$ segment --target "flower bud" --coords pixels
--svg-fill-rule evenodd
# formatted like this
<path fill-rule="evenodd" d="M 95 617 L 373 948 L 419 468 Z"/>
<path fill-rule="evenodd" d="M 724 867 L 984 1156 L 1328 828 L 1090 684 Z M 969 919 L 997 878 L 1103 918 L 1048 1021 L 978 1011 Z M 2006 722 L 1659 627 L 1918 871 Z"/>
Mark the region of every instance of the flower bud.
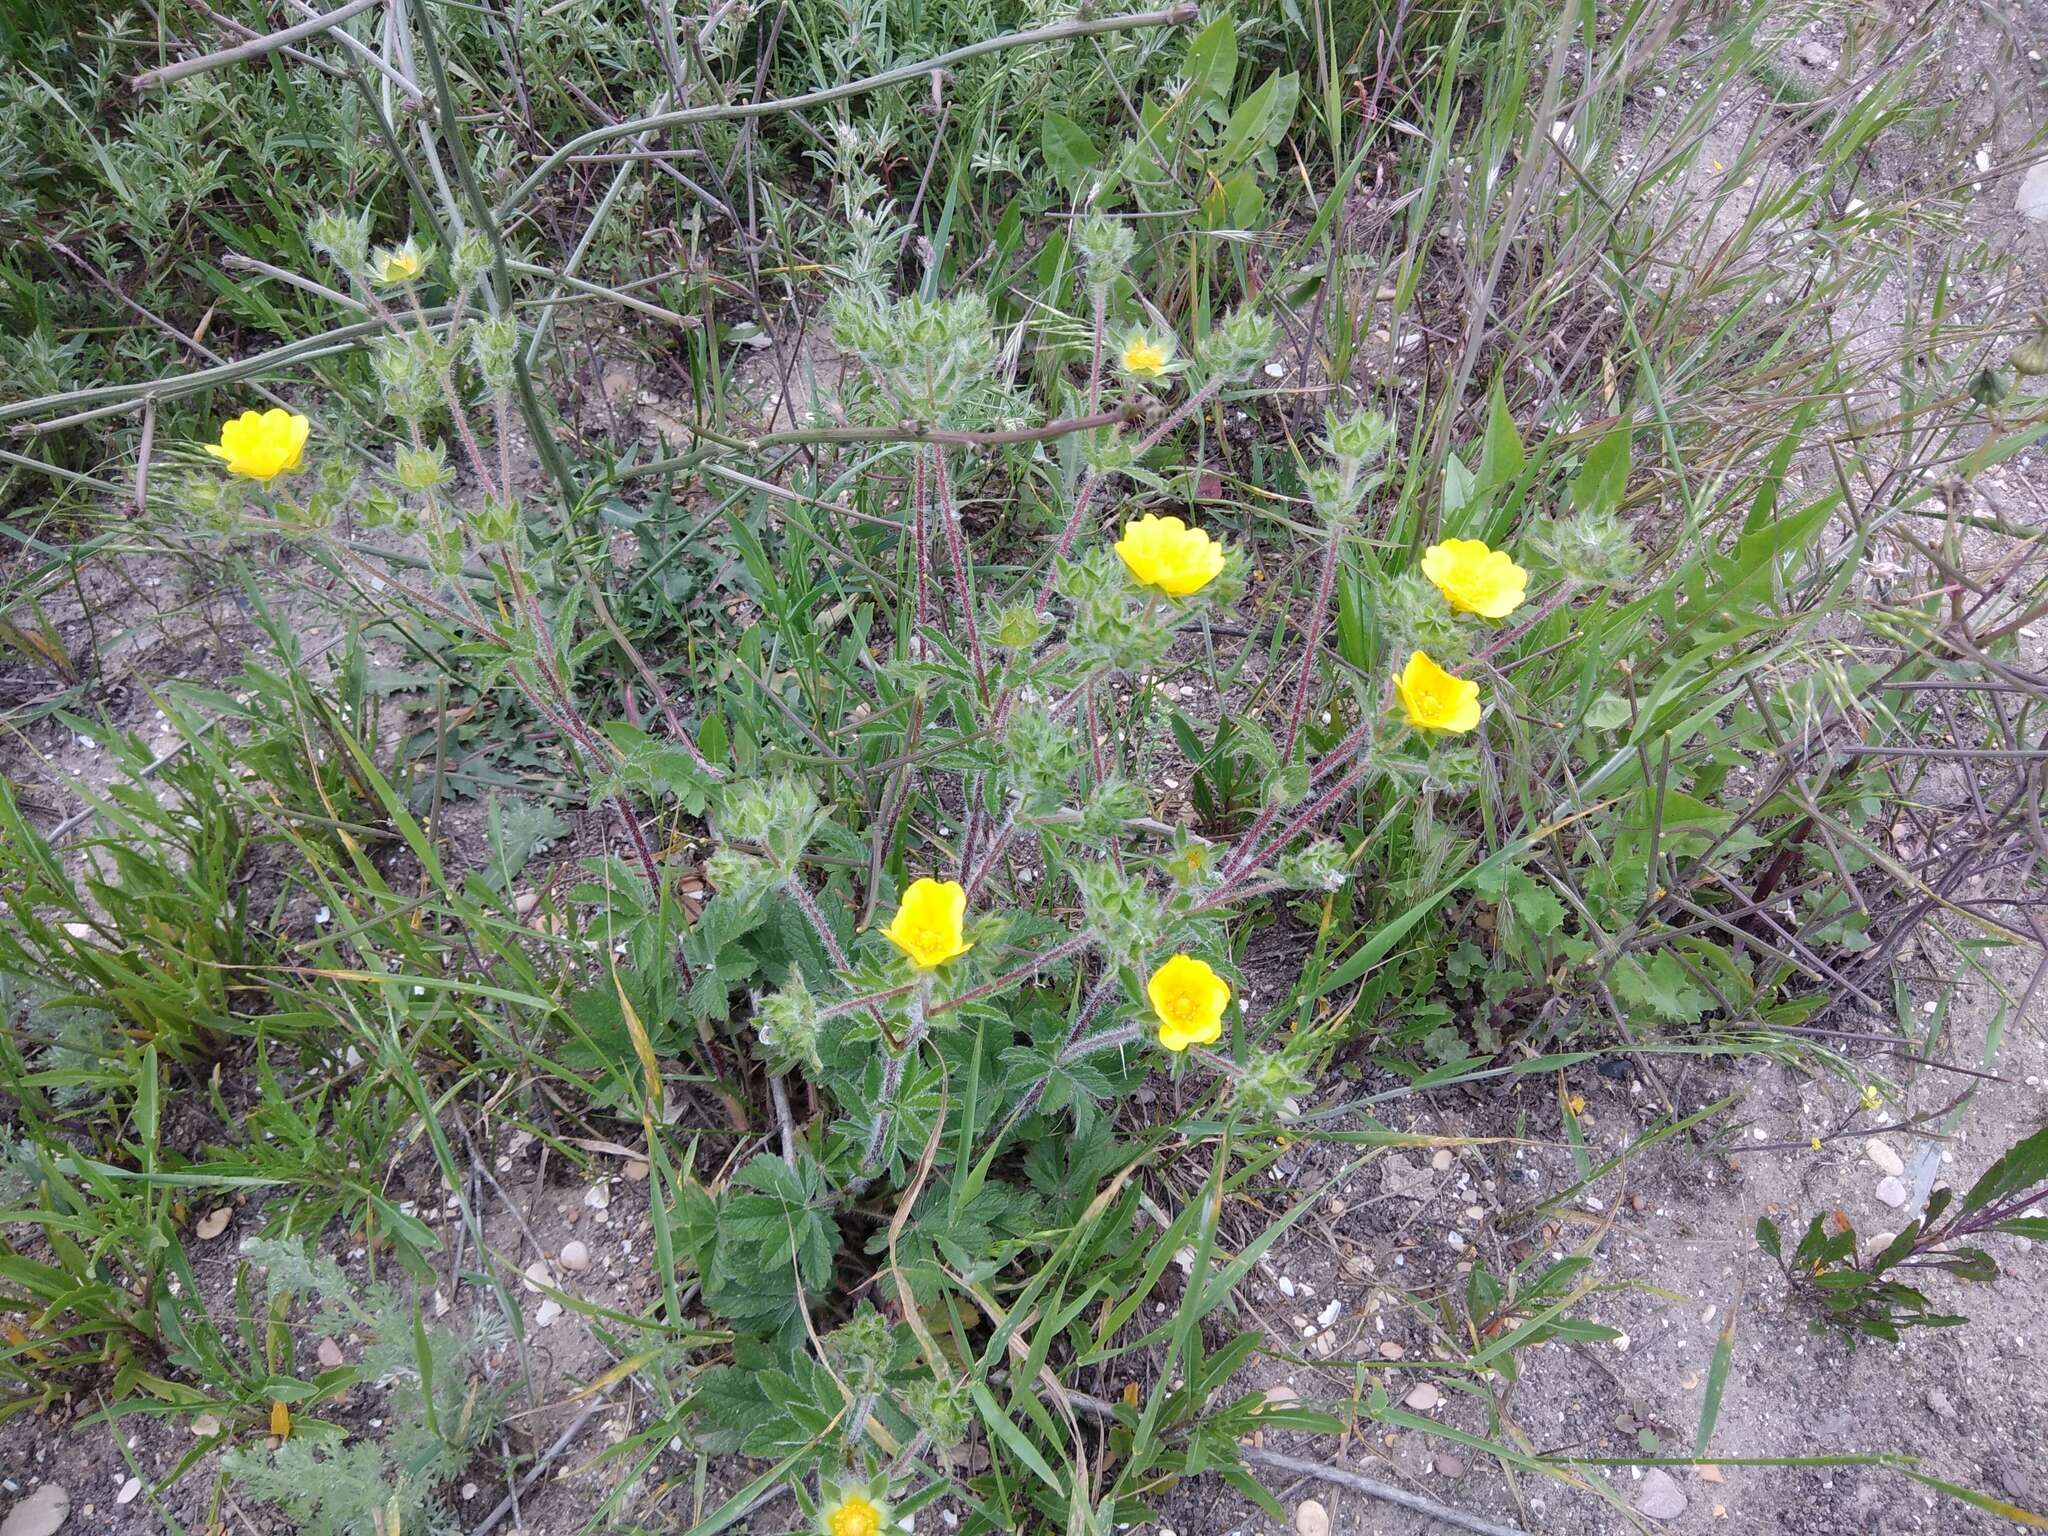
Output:
<path fill-rule="evenodd" d="M 759 1053 L 771 1072 L 780 1073 L 803 1067 L 815 1072 L 823 1069 L 818 1048 L 822 1023 L 817 1005 L 797 969 L 792 966 L 785 988 L 757 1000 L 753 1019 Z"/>
<path fill-rule="evenodd" d="M 1331 455 L 1354 473 L 1379 462 L 1391 447 L 1395 426 L 1387 416 L 1376 412 L 1359 412 L 1340 420 L 1333 411 L 1326 416 L 1327 430 L 1326 445 Z"/>
<path fill-rule="evenodd" d="M 422 450 L 402 445 L 395 455 L 395 476 L 400 488 L 413 493 L 431 492 L 452 480 L 452 471 L 447 460 L 444 445 L 437 441 Z"/>
<path fill-rule="evenodd" d="M 471 330 L 472 356 L 487 387 L 499 398 L 510 396 L 515 384 L 515 362 L 519 341 L 518 327 L 508 317 L 490 316 L 476 323 Z"/>
<path fill-rule="evenodd" d="M 457 239 L 450 254 L 449 265 L 451 282 L 457 292 L 466 292 L 478 283 L 489 270 L 492 262 L 492 253 L 488 241 L 478 232 L 471 229 Z"/>
<path fill-rule="evenodd" d="M 512 542 L 519 527 L 519 505 L 516 499 L 485 497 L 479 507 L 468 510 L 465 515 L 472 536 L 480 543 L 487 545 L 503 545 Z"/>
<path fill-rule="evenodd" d="M 1240 308 L 1232 313 L 1205 337 L 1200 349 L 1201 360 L 1208 371 L 1225 378 L 1241 378 L 1267 359 L 1277 342 L 1278 332 L 1274 322 L 1262 312 L 1248 308 Z"/>
<path fill-rule="evenodd" d="M 307 236 L 310 244 L 333 263 L 336 268 L 351 275 L 363 274 L 369 264 L 369 212 L 365 210 L 352 215 L 327 212 L 315 216 L 308 225 Z"/>
<path fill-rule="evenodd" d="M 1626 525 L 1615 511 L 1599 513 L 1581 511 L 1550 520 L 1534 530 L 1531 543 L 1535 550 L 1563 576 L 1582 586 L 1616 586 L 1628 580 L 1640 566 L 1642 557 Z"/>
<path fill-rule="evenodd" d="M 388 414 L 406 423 L 417 423 L 425 418 L 440 405 L 436 361 L 431 355 L 429 346 L 412 333 L 383 337 L 370 353 L 372 371 L 378 382 L 382 403 Z"/>
<path fill-rule="evenodd" d="M 1074 228 L 1072 243 L 1089 285 L 1092 289 L 1105 290 L 1125 273 L 1135 249 L 1135 239 L 1127 223 L 1096 212 L 1091 214 Z"/>

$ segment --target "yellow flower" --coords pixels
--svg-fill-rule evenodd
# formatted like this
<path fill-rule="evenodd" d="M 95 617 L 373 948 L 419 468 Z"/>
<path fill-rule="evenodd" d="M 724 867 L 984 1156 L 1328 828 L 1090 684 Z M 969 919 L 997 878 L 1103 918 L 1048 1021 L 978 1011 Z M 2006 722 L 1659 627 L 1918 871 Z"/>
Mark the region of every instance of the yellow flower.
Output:
<path fill-rule="evenodd" d="M 384 248 L 375 254 L 372 263 L 373 274 L 378 282 L 387 285 L 411 280 L 419 274 L 422 264 L 422 255 L 414 241 L 408 240 L 400 246 Z"/>
<path fill-rule="evenodd" d="M 1231 988 L 1207 963 L 1179 952 L 1154 969 L 1147 983 L 1147 993 L 1159 1021 L 1159 1041 L 1168 1051 L 1181 1052 L 1195 1044 L 1210 1044 L 1221 1038 L 1222 1016 L 1231 996 Z"/>
<path fill-rule="evenodd" d="M 883 1515 L 879 1505 L 863 1494 L 856 1492 L 844 1495 L 824 1511 L 825 1529 L 829 1536 L 878 1536 L 883 1527 Z"/>
<path fill-rule="evenodd" d="M 1126 334 L 1121 354 L 1122 368 L 1126 373 L 1138 378 L 1156 378 L 1166 372 L 1174 354 L 1174 344 L 1170 336 L 1155 340 L 1142 331 L 1134 329 Z"/>
<path fill-rule="evenodd" d="M 1451 675 L 1423 652 L 1417 649 L 1394 681 L 1408 724 L 1420 729 L 1456 733 L 1468 732 L 1480 722 L 1479 684 Z"/>
<path fill-rule="evenodd" d="M 1495 619 L 1506 617 L 1525 602 L 1528 574 L 1503 551 L 1492 550 L 1481 540 L 1450 539 L 1428 547 L 1422 558 L 1422 573 L 1439 588 L 1453 609 Z"/>
<path fill-rule="evenodd" d="M 1176 598 L 1189 596 L 1207 586 L 1224 568 L 1226 547 L 1202 530 L 1188 526 L 1179 517 L 1148 514 L 1128 524 L 1114 547 L 1135 580 Z"/>
<path fill-rule="evenodd" d="M 1883 1103 L 1882 1096 L 1878 1088 L 1873 1084 L 1865 1084 L 1861 1092 L 1861 1107 L 1868 1112 L 1874 1112 L 1880 1109 Z"/>
<path fill-rule="evenodd" d="M 301 467 L 304 448 L 310 434 L 310 422 L 306 416 L 274 407 L 260 413 L 252 410 L 223 423 L 219 443 L 205 445 L 206 451 L 223 461 L 230 472 L 264 483 Z"/>
<path fill-rule="evenodd" d="M 1586 1108 L 1586 1099 L 1582 1093 L 1572 1093 L 1568 1098 L 1567 1102 L 1570 1112 L 1575 1116 L 1582 1115 Z"/>
<path fill-rule="evenodd" d="M 1815 1152 L 1820 1152 L 1823 1148 L 1822 1138 L 1816 1135 L 1811 1138 L 1811 1149 Z"/>
<path fill-rule="evenodd" d="M 966 902 L 965 890 L 958 881 L 937 881 L 923 876 L 912 883 L 904 893 L 896 915 L 883 933 L 921 970 L 930 970 L 970 950 L 971 944 L 963 939 L 963 924 Z"/>

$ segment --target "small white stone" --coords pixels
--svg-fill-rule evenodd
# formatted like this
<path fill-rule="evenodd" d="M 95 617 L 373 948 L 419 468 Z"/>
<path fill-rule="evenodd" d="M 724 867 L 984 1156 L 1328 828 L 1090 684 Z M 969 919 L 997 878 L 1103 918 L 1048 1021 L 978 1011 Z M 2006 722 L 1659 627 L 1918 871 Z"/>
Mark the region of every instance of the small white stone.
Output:
<path fill-rule="evenodd" d="M 1316 1319 L 1319 1326 L 1323 1328 L 1328 1328 L 1334 1324 L 1341 1312 L 1341 1301 L 1332 1298 L 1318 1314 Z"/>
<path fill-rule="evenodd" d="M 564 1308 L 551 1297 L 543 1299 L 536 1311 L 534 1320 L 536 1328 L 546 1328 L 552 1326 L 563 1314 Z"/>
<path fill-rule="evenodd" d="M 609 1204 L 609 1188 L 607 1180 L 599 1180 L 587 1189 L 582 1200 L 586 1207 L 596 1210 L 606 1210 Z"/>
<path fill-rule="evenodd" d="M 563 1268 L 573 1273 L 582 1273 L 590 1268 L 591 1258 L 587 1245 L 580 1240 L 572 1240 L 563 1245 L 558 1256 Z"/>
<path fill-rule="evenodd" d="M 478 1486 L 472 1482 L 463 1484 L 461 1491 L 461 1497 L 466 1501 L 474 1500 L 479 1491 Z"/>
<path fill-rule="evenodd" d="M 523 1270 L 523 1284 L 525 1289 L 538 1294 L 544 1287 L 554 1287 L 555 1280 L 550 1268 L 544 1259 L 535 1259 Z"/>
<path fill-rule="evenodd" d="M 141 1491 L 142 1483 L 140 1478 L 131 1475 L 121 1485 L 115 1496 L 115 1504 L 124 1506 L 134 1501 Z"/>
<path fill-rule="evenodd" d="M 1886 1174 L 1895 1177 L 1903 1176 L 1905 1163 L 1898 1153 L 1882 1140 L 1870 1137 L 1864 1145 L 1867 1158 Z"/>
<path fill-rule="evenodd" d="M 1904 1207 L 1909 1198 L 1909 1191 L 1901 1180 L 1896 1177 L 1888 1176 L 1879 1182 L 1875 1192 L 1877 1199 L 1884 1204 L 1895 1209 Z"/>
<path fill-rule="evenodd" d="M 1278 1288 L 1283 1296 L 1290 1298 L 1295 1297 L 1297 1288 L 1295 1283 L 1290 1277 L 1282 1276 L 1278 1282 Z"/>

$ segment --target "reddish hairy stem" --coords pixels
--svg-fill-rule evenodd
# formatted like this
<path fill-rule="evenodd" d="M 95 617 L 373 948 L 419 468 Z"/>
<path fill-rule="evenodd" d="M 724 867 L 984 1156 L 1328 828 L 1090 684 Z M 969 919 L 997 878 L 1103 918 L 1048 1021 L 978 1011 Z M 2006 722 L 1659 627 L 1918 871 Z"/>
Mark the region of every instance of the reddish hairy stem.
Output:
<path fill-rule="evenodd" d="M 1338 525 L 1333 524 L 1329 531 L 1315 600 L 1306 634 L 1304 654 L 1288 725 L 1279 757 L 1283 767 L 1288 764 L 1303 721 L 1315 668 L 1316 656 L 1334 587 L 1341 537 Z"/>
<path fill-rule="evenodd" d="M 978 696 L 985 705 L 988 701 L 986 670 L 968 579 L 963 535 L 954 505 L 942 447 L 932 449 L 932 480 L 938 514 L 943 524 L 958 602 L 969 643 L 970 653 L 976 677 Z"/>

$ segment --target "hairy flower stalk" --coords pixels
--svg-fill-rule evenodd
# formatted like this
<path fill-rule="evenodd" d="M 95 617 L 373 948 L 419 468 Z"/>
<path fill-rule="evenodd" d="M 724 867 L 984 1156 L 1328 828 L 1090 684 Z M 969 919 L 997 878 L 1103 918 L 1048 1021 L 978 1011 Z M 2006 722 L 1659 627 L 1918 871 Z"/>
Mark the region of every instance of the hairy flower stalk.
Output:
<path fill-rule="evenodd" d="M 970 654 L 976 677 L 978 695 L 984 704 L 988 701 L 986 669 L 965 558 L 964 539 L 945 464 L 945 448 L 935 445 L 932 449 L 932 481 L 939 516 L 943 524 L 959 607 L 969 643 Z"/>
<path fill-rule="evenodd" d="M 901 1046 L 884 1052 L 882 1078 L 874 1123 L 864 1150 L 859 1171 L 869 1177 L 877 1172 L 893 1121 L 906 1060 L 917 1050 L 929 1032 L 928 1008 L 930 1003 L 931 973 L 923 970 L 913 991 L 909 1005 L 910 1021 Z"/>
<path fill-rule="evenodd" d="M 1372 766 L 1370 758 L 1362 758 L 1335 784 L 1312 802 L 1277 834 L 1254 852 L 1240 856 L 1228 867 L 1222 880 L 1196 907 L 1196 911 L 1210 910 L 1232 896 L 1233 888 L 1249 873 L 1274 853 L 1288 845 L 1292 839 L 1332 807 Z M 1255 830 L 1239 846 L 1241 850 L 1251 848 Z"/>
<path fill-rule="evenodd" d="M 1334 588 L 1341 538 L 1341 524 L 1333 522 L 1327 533 L 1319 581 L 1304 640 L 1304 653 L 1288 724 L 1278 759 L 1283 766 L 1289 763 L 1303 722 L 1315 672 L 1317 655 Z"/>
<path fill-rule="evenodd" d="M 912 450 L 912 467 L 914 574 L 916 599 L 915 634 L 916 655 L 922 659 L 927 649 L 925 634 L 929 623 L 929 597 L 927 499 L 925 460 L 923 452 Z"/>

